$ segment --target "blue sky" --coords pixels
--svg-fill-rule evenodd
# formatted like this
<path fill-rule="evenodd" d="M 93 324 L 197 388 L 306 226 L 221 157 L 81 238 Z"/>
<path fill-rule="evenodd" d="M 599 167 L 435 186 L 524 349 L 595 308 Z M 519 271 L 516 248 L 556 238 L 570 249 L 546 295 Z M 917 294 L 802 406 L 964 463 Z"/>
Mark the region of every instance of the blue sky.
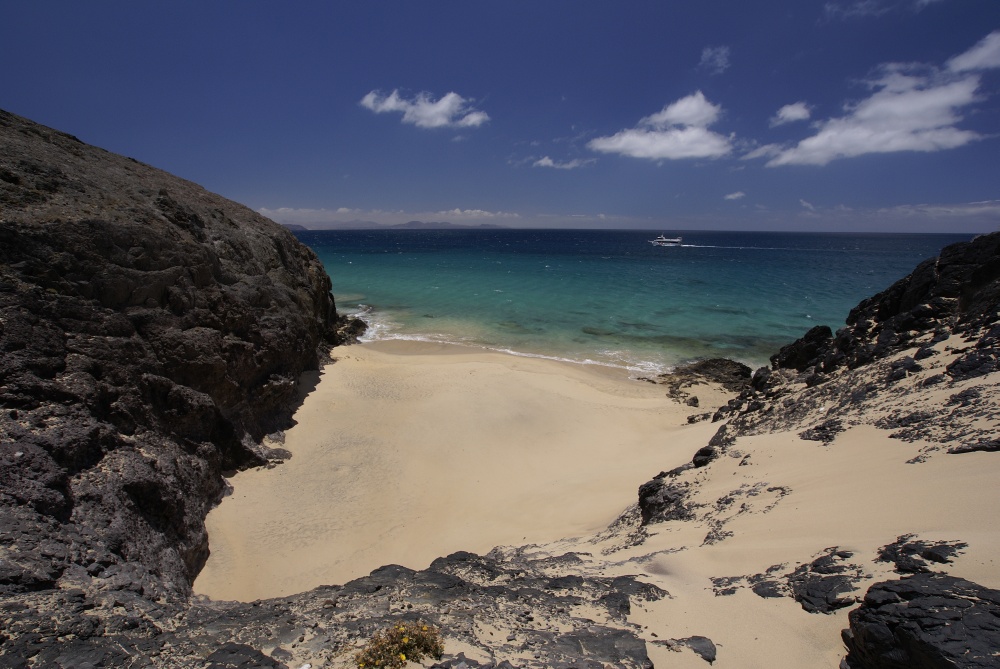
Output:
<path fill-rule="evenodd" d="M 798 0 L 749 2 L 616 0 L 305 1 L 150 1 L 6 0 L 0 23 L 0 107 L 185 177 L 283 222 L 319 227 L 329 222 L 435 220 L 515 226 L 690 229 L 978 232 L 1000 229 L 1000 0 Z"/>

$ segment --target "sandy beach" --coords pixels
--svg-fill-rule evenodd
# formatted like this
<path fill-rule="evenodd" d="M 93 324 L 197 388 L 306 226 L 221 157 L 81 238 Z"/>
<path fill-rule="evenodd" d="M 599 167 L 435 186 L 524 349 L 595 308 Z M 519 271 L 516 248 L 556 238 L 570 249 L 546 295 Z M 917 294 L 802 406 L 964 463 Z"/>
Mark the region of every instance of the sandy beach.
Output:
<path fill-rule="evenodd" d="M 207 517 L 212 555 L 195 585 L 196 591 L 214 598 L 248 600 L 297 593 L 322 584 L 341 584 L 388 563 L 423 569 L 435 558 L 460 549 L 483 554 L 498 545 L 541 543 L 599 532 L 635 499 L 637 487 L 651 475 L 684 462 L 717 428 L 707 423 L 687 425 L 687 415 L 712 408 L 726 396 L 717 389 L 699 388 L 700 410 L 668 400 L 662 387 L 631 379 L 624 370 L 419 342 L 391 341 L 337 348 L 314 391 L 306 398 L 282 444 L 293 456 L 280 466 L 243 472 L 230 479 L 235 492 Z"/>
<path fill-rule="evenodd" d="M 671 479 L 690 490 L 691 518 L 638 527 L 636 488 L 659 472 L 684 464 L 720 427 L 709 420 L 688 424 L 687 416 L 723 405 L 730 396 L 718 387 L 694 386 L 698 410 L 665 396 L 664 387 L 630 379 L 623 371 L 415 342 L 385 342 L 341 348 L 299 410 L 283 444 L 293 457 L 279 466 L 240 473 L 231 480 L 235 492 L 207 517 L 212 556 L 194 587 L 214 599 L 252 600 L 300 592 L 321 584 L 342 584 L 390 562 L 421 570 L 433 559 L 460 549 L 483 554 L 494 548 L 535 559 L 574 554 L 579 560 L 564 573 L 598 577 L 637 576 L 671 594 L 657 601 L 634 602 L 627 621 L 640 627 L 655 666 L 700 667 L 705 661 L 692 652 L 664 644 L 662 639 L 706 636 L 716 642 L 719 667 L 836 666 L 844 653 L 839 631 L 848 626 L 848 607 L 828 613 L 808 613 L 791 597 L 763 598 L 750 590 L 755 574 L 786 574 L 836 548 L 850 554 L 841 561 L 856 580 L 858 599 L 874 581 L 897 577 L 892 564 L 877 561 L 879 549 L 910 533 L 926 541 L 968 543 L 944 570 L 990 587 L 1000 587 L 997 458 L 988 452 L 949 456 L 927 442 L 890 439 L 889 432 L 864 423 L 848 428 L 829 443 L 802 439 L 797 430 L 741 437 L 721 460 Z M 957 389 L 996 395 L 989 376 L 946 390 L 925 390 L 921 383 L 954 357 L 943 352 L 877 408 L 887 416 L 915 399 L 943 406 Z M 606 611 L 588 608 L 575 614 L 611 625 Z M 606 529 L 624 511 L 612 532 Z"/>

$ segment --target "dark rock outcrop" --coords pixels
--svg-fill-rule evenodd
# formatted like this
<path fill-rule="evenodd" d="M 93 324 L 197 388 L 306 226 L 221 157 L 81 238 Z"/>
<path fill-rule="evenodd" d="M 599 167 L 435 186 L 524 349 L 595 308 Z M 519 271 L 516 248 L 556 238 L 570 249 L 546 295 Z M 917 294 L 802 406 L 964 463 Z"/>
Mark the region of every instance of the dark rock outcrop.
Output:
<path fill-rule="evenodd" d="M 573 559 L 533 559 L 515 551 L 481 556 L 462 552 L 438 559 L 422 572 L 391 564 L 341 586 L 323 586 L 299 595 L 248 603 L 197 601 L 187 607 L 153 602 L 132 592 L 116 593 L 94 599 L 79 591 L 49 590 L 36 596 L 14 595 L 0 601 L 0 620 L 5 637 L 0 648 L 0 666 L 82 667 L 86 665 L 116 667 L 191 667 L 296 669 L 308 661 L 316 667 L 351 654 L 376 631 L 404 620 L 432 625 L 490 657 L 511 656 L 519 667 L 617 667 L 643 669 L 652 666 L 638 631 L 621 616 L 622 609 L 667 597 L 668 593 L 631 577 L 555 576 Z M 474 663 L 447 646 L 440 667 L 479 667 L 514 666 L 504 660 Z M 491 636 L 488 629 L 503 630 L 503 635 Z"/>
<path fill-rule="evenodd" d="M 640 486 L 638 493 L 639 500 L 638 504 L 642 525 L 673 520 L 685 520 L 693 518 L 692 506 L 688 499 L 688 484 L 675 484 L 670 482 L 663 476 L 658 476 Z"/>
<path fill-rule="evenodd" d="M 832 419 L 822 422 L 807 430 L 799 434 L 800 438 L 811 441 L 818 441 L 827 444 L 832 442 L 839 433 L 845 431 L 842 422 L 838 419 Z"/>
<path fill-rule="evenodd" d="M 794 599 L 799 602 L 803 609 L 812 613 L 828 613 L 855 603 L 856 599 L 851 593 L 855 591 L 857 582 L 861 579 L 861 573 L 858 567 L 848 562 L 853 553 L 835 548 L 830 548 L 824 554 L 807 564 L 801 566 L 787 575 L 786 579 Z"/>
<path fill-rule="evenodd" d="M 687 392 L 690 387 L 698 384 L 715 383 L 732 392 L 737 393 L 749 386 L 753 370 L 744 364 L 724 358 L 710 358 L 679 366 L 667 373 L 661 374 L 654 379 L 646 378 L 641 379 L 667 387 L 667 396 L 694 407 L 698 407 L 698 399 Z"/>
<path fill-rule="evenodd" d="M 863 301 L 849 313 L 845 326 L 832 335 L 828 328 L 815 327 L 801 339 L 783 348 L 771 361 L 773 369 L 793 369 L 800 372 L 812 367 L 820 367 L 817 371 L 829 372 L 841 367 L 856 368 L 899 351 L 918 347 L 925 333 L 935 333 L 938 338 L 945 338 L 952 332 L 976 337 L 979 341 L 975 349 L 953 364 L 952 376 L 981 375 L 998 369 L 996 343 L 998 334 L 984 332 L 997 325 L 1000 315 L 1000 233 L 991 233 L 972 240 L 946 246 L 938 257 L 923 262 L 910 274 L 883 291 Z"/>
<path fill-rule="evenodd" d="M 717 658 L 717 647 L 711 639 L 703 636 L 694 636 L 678 639 L 654 640 L 654 644 L 663 646 L 675 651 L 679 651 L 682 647 L 686 647 L 696 654 L 711 665 Z"/>
<path fill-rule="evenodd" d="M 833 547 L 827 549 L 810 562 L 802 564 L 790 572 L 782 573 L 786 566 L 782 564 L 774 565 L 762 573 L 745 576 L 713 578 L 713 589 L 717 596 L 733 595 L 737 589 L 748 587 L 761 598 L 791 597 L 800 604 L 805 611 L 812 613 L 829 613 L 856 603 L 854 593 L 863 577 L 862 569 L 849 561 L 853 556 L 852 552 Z"/>
<path fill-rule="evenodd" d="M 843 666 L 853 669 L 926 669 L 941 667 L 998 667 L 997 650 L 1000 646 L 1000 591 L 986 588 L 965 580 L 941 574 L 918 574 L 909 578 L 875 584 L 866 593 L 863 605 L 849 614 L 850 626 L 842 635 L 849 652 Z"/>
<path fill-rule="evenodd" d="M 816 365 L 821 355 L 829 345 L 833 338 L 832 332 L 829 327 L 824 325 L 812 328 L 801 338 L 781 348 L 779 352 L 770 358 L 773 368 L 781 368 L 794 369 L 801 372 L 808 368 Z"/>
<path fill-rule="evenodd" d="M 879 549 L 877 561 L 893 563 L 895 571 L 902 574 L 927 573 L 932 571 L 930 563 L 943 565 L 951 562 L 954 557 L 964 551 L 969 546 L 965 542 L 951 541 L 930 542 L 916 539 L 915 535 L 910 534 L 899 536 L 896 541 Z"/>
<path fill-rule="evenodd" d="M 702 636 L 693 636 L 677 640 L 678 644 L 687 646 L 708 663 L 712 665 L 717 658 L 717 648 L 710 638 Z"/>
<path fill-rule="evenodd" d="M 225 490 L 222 472 L 265 463 L 268 452 L 258 444 L 265 434 L 287 425 L 297 399 L 299 378 L 303 371 L 317 369 L 330 346 L 338 342 L 338 318 L 326 273 L 315 255 L 284 229 L 244 207 L 163 172 L 0 111 L 0 400 L 0 544 L 0 594 L 79 586 L 87 592 L 126 590 L 153 599 L 183 600 L 209 552 L 203 519 Z"/>

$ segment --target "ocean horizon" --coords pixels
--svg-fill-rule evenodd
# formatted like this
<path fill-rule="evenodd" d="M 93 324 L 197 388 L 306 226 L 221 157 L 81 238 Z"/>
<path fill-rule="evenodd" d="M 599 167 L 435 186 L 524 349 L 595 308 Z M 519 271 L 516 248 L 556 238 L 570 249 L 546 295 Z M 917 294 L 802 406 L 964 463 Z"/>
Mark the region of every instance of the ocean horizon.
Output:
<path fill-rule="evenodd" d="M 362 341 L 393 339 L 444 342 L 514 354 L 625 368 L 636 374 L 656 374 L 685 362 L 708 357 L 728 357 L 755 367 L 767 364 L 770 356 L 817 324 L 835 330 L 843 326 L 851 308 L 907 275 L 920 261 L 936 256 L 945 245 L 974 238 L 972 234 L 814 233 L 689 231 L 663 231 L 667 236 L 682 236 L 681 246 L 659 247 L 649 243 L 660 231 L 572 230 L 491 228 L 487 229 L 295 231 L 296 236 L 318 254 L 333 282 L 333 292 L 340 312 L 360 316 L 370 327 Z"/>

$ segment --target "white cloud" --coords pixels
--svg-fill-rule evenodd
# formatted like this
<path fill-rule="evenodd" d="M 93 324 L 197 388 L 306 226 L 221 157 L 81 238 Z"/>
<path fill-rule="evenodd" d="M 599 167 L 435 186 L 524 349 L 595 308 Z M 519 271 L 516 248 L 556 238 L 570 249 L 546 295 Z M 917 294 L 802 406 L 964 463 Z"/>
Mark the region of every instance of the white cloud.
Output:
<path fill-rule="evenodd" d="M 824 18 L 828 20 L 842 19 L 843 20 L 882 16 L 891 12 L 904 11 L 918 12 L 930 5 L 942 0 L 855 0 L 850 2 L 827 2 L 824 6 Z"/>
<path fill-rule="evenodd" d="M 434 221 L 445 221 L 455 223 L 478 223 L 486 221 L 503 222 L 517 221 L 521 218 L 520 214 L 513 212 L 458 208 L 436 211 L 419 211 L 368 209 L 341 207 L 336 208 L 301 208 L 283 207 L 274 209 L 260 208 L 257 212 L 280 223 L 293 223 L 318 228 L 327 227 L 341 223 L 351 223 L 364 222 L 390 225 L 408 222 L 413 220 Z"/>
<path fill-rule="evenodd" d="M 706 127 L 717 121 L 721 113 L 721 106 L 711 104 L 700 90 L 666 106 L 661 111 L 640 120 L 640 124 L 658 129 L 662 129 L 676 125 Z"/>
<path fill-rule="evenodd" d="M 1000 199 L 975 202 L 911 204 L 877 208 L 854 208 L 842 205 L 827 207 L 815 207 L 802 200 L 803 209 L 799 215 L 830 230 L 849 230 L 853 229 L 871 231 L 880 230 L 896 232 L 939 232 L 943 230 L 959 233 L 980 233 L 996 231 L 1000 218 Z"/>
<path fill-rule="evenodd" d="M 732 150 L 731 139 L 707 129 L 721 116 L 721 107 L 710 103 L 701 91 L 697 92 L 666 106 L 659 112 L 641 119 L 636 128 L 622 130 L 614 135 L 592 139 L 587 146 L 592 150 L 654 160 L 693 158 L 714 158 L 726 155 Z"/>
<path fill-rule="evenodd" d="M 811 115 L 811 111 L 808 105 L 804 102 L 797 102 L 781 107 L 770 121 L 770 126 L 774 127 L 788 123 L 799 121 L 808 120 Z"/>
<path fill-rule="evenodd" d="M 947 66 L 952 72 L 962 72 L 987 69 L 1000 68 L 1000 29 L 989 34 L 973 47 L 964 53 L 954 57 L 948 61 Z"/>
<path fill-rule="evenodd" d="M 974 102 L 979 81 L 975 76 L 948 81 L 906 74 L 897 66 L 890 66 L 882 77 L 869 83 L 876 91 L 870 97 L 847 107 L 845 116 L 824 121 L 816 134 L 781 152 L 771 159 L 767 166 L 798 164 L 824 165 L 835 159 L 860 156 L 865 154 L 910 151 L 930 152 L 959 147 L 980 138 L 977 133 L 959 129 L 954 126 L 962 119 L 957 110 Z"/>
<path fill-rule="evenodd" d="M 515 219 L 520 217 L 519 214 L 510 212 L 496 211 L 491 211 L 479 209 L 465 209 L 455 208 L 448 210 L 433 212 L 432 215 L 437 216 L 456 217 L 464 220 L 473 219 Z"/>
<path fill-rule="evenodd" d="M 948 204 L 926 204 L 904 205 L 877 210 L 882 214 L 907 217 L 923 217 L 941 219 L 990 217 L 996 222 L 1000 222 L 1000 200 L 988 200 L 970 203 Z"/>
<path fill-rule="evenodd" d="M 431 94 L 426 92 L 418 93 L 411 101 L 401 97 L 397 89 L 387 96 L 378 91 L 371 91 L 359 102 L 362 106 L 376 113 L 403 112 L 403 122 L 423 128 L 458 127 L 464 128 L 480 126 L 489 120 L 489 116 L 484 112 L 471 108 L 467 99 L 454 92 L 449 92 L 436 101 L 431 98 Z"/>
<path fill-rule="evenodd" d="M 383 216 L 387 214 L 396 213 L 379 210 L 366 210 L 343 207 L 334 209 L 320 208 L 299 208 L 289 207 L 269 208 L 263 207 L 256 210 L 260 214 L 280 223 L 292 223 L 305 225 L 331 222 L 357 220 L 362 218 Z"/>
<path fill-rule="evenodd" d="M 716 47 L 705 47 L 702 52 L 699 67 L 708 70 L 710 74 L 721 74 L 730 67 L 730 48 L 727 46 L 720 46 Z"/>
<path fill-rule="evenodd" d="M 773 143 L 759 146 L 750 150 L 742 156 L 742 160 L 748 160 L 764 158 L 773 158 L 781 153 L 786 149 L 782 145 Z"/>
<path fill-rule="evenodd" d="M 711 158 L 724 156 L 730 152 L 728 139 L 704 128 L 694 127 L 685 127 L 659 131 L 639 129 L 624 130 L 612 136 L 593 139 L 588 145 L 593 150 L 655 160 L 693 158 Z"/>
<path fill-rule="evenodd" d="M 826 18 L 831 19 L 839 18 L 841 19 L 858 18 L 872 16 L 880 16 L 890 11 L 891 7 L 887 5 L 880 0 L 857 0 L 859 1 L 842 4 L 834 2 L 829 2 L 824 5 L 824 14 Z"/>
<path fill-rule="evenodd" d="M 549 156 L 545 156 L 533 162 L 533 167 L 545 167 L 557 169 L 568 170 L 574 169 L 586 166 L 595 162 L 595 159 L 575 159 L 564 162 L 553 161 Z"/>
<path fill-rule="evenodd" d="M 724 196 L 724 200 L 738 200 L 743 198 L 746 194 L 741 191 L 736 191 L 738 192 L 731 193 Z"/>
<path fill-rule="evenodd" d="M 833 160 L 870 154 L 907 151 L 932 152 L 959 147 L 982 138 L 981 134 L 956 127 L 963 117 L 960 110 L 982 100 L 978 92 L 980 81 L 977 70 L 1000 68 L 1000 31 L 994 31 L 968 50 L 950 59 L 945 68 L 913 64 L 889 64 L 881 66 L 877 75 L 865 83 L 873 91 L 868 98 L 844 105 L 845 115 L 815 124 L 818 132 L 790 147 L 767 145 L 751 150 L 744 158 L 770 157 L 769 166 L 800 164 L 824 165 Z"/>

